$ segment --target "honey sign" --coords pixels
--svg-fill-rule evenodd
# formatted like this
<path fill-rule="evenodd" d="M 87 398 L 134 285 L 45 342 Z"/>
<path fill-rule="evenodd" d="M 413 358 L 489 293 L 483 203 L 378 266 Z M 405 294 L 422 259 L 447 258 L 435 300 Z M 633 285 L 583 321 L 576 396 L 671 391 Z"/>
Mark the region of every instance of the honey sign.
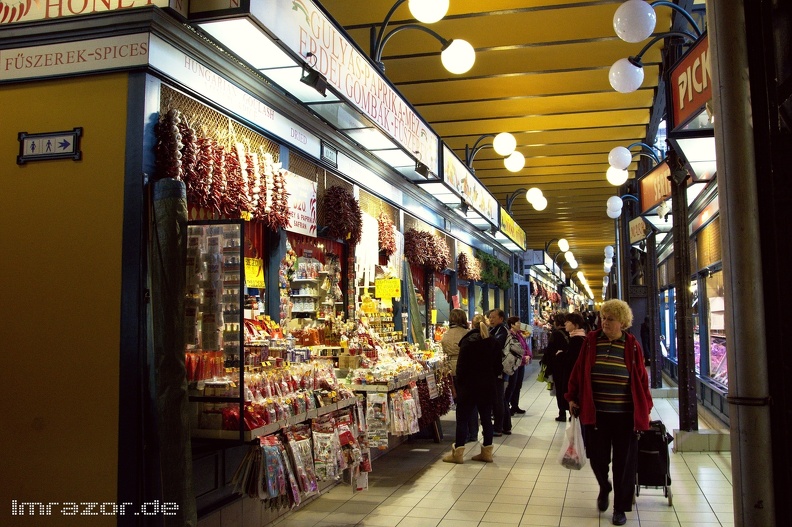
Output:
<path fill-rule="evenodd" d="M 382 299 L 401 298 L 401 280 L 397 278 L 388 278 L 384 279 L 375 279 L 375 297 Z"/>

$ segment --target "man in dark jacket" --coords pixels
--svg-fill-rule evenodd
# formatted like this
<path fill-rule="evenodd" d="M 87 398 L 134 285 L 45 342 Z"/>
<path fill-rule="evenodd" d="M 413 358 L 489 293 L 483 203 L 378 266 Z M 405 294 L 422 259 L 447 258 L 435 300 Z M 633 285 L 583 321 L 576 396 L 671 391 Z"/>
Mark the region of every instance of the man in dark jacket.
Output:
<path fill-rule="evenodd" d="M 504 394 L 505 386 L 502 373 L 500 374 L 495 384 L 495 398 L 493 406 L 494 435 L 499 438 L 504 433 L 511 434 L 510 430 L 504 430 Z M 498 344 L 498 349 L 502 350 L 505 346 L 509 330 L 506 324 L 504 311 L 500 309 L 493 309 L 487 313 L 489 324 L 490 336 L 494 338 Z"/>

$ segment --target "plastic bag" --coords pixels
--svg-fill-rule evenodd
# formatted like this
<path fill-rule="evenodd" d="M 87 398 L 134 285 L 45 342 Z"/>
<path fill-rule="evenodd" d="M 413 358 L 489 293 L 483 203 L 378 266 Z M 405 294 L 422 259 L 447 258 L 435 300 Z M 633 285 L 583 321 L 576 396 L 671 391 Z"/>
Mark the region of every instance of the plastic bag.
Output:
<path fill-rule="evenodd" d="M 571 421 L 569 422 L 565 432 L 565 441 L 557 457 L 557 461 L 564 467 L 569 469 L 578 470 L 582 469 L 586 464 L 586 455 L 580 422 L 577 417 L 572 417 Z"/>

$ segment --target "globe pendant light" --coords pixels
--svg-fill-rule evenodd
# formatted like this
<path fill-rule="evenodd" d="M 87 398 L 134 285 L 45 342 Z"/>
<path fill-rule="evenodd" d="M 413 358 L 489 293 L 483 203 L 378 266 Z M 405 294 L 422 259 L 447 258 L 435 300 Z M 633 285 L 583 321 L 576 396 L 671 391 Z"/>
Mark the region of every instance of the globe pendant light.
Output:
<path fill-rule="evenodd" d="M 641 0 L 628 0 L 619 6 L 614 15 L 613 22 L 613 26 L 616 33 L 619 37 L 626 42 L 633 43 L 638 43 L 648 38 L 654 31 L 656 24 L 656 14 L 653 6 Z"/>
<path fill-rule="evenodd" d="M 564 238 L 560 238 L 557 243 L 560 250 L 565 253 L 569 250 L 569 246 L 570 248 L 568 241 Z"/>
<path fill-rule="evenodd" d="M 527 191 L 526 196 L 527 201 L 532 204 L 539 198 L 543 196 L 542 191 L 536 187 L 532 187 Z M 560 245 L 560 239 L 559 241 L 559 247 Z"/>
<path fill-rule="evenodd" d="M 627 169 L 632 161 L 632 153 L 626 147 L 618 146 L 610 150 L 608 158 L 610 166 L 623 170 Z"/>
<path fill-rule="evenodd" d="M 423 23 L 430 24 L 438 21 L 444 17 L 448 10 L 449 6 L 449 0 L 409 0 L 408 5 L 411 14 L 419 21 Z"/>
<path fill-rule="evenodd" d="M 523 154 L 518 151 L 514 151 L 511 155 L 504 160 L 504 164 L 507 169 L 511 172 L 519 172 L 525 165 L 525 158 Z"/>
<path fill-rule="evenodd" d="M 543 196 L 540 196 L 538 199 L 533 202 L 532 203 L 532 207 L 533 206 L 535 210 L 540 211 L 544 210 L 547 207 L 548 203 L 547 199 Z"/>
<path fill-rule="evenodd" d="M 617 219 L 621 214 L 621 210 L 615 210 L 608 209 L 607 212 L 608 217 L 612 219 Z"/>
<path fill-rule="evenodd" d="M 511 133 L 505 132 L 501 132 L 496 135 L 493 140 L 493 148 L 497 154 L 505 157 L 510 155 L 516 150 L 516 139 Z"/>
<path fill-rule="evenodd" d="M 607 201 L 607 210 L 621 210 L 623 207 L 623 202 L 621 198 L 617 196 L 610 196 Z"/>
<path fill-rule="evenodd" d="M 471 44 L 464 40 L 460 39 L 452 39 L 441 53 L 441 62 L 448 71 L 455 74 L 461 74 L 465 73 L 471 69 L 475 61 L 475 51 Z"/>
<path fill-rule="evenodd" d="M 629 176 L 628 172 L 625 170 L 620 170 L 614 167 L 609 167 L 606 173 L 606 177 L 608 182 L 615 186 L 620 186 L 624 184 L 627 180 Z"/>
<path fill-rule="evenodd" d="M 609 80 L 613 89 L 621 93 L 631 93 L 637 90 L 642 85 L 644 78 L 644 73 L 643 68 L 636 66 L 630 62 L 628 58 L 621 58 L 612 65 L 609 72 Z"/>

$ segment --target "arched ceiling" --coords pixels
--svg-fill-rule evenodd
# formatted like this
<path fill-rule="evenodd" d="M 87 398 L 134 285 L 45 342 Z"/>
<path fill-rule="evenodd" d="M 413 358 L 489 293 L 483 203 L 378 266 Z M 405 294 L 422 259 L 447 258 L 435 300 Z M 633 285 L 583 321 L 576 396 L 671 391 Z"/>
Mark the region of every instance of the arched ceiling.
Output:
<path fill-rule="evenodd" d="M 516 136 L 519 151 L 526 156 L 526 167 L 518 173 L 509 173 L 493 149 L 484 147 L 472 162 L 477 177 L 505 207 L 507 197 L 522 187 L 540 187 L 548 201 L 547 209 L 538 213 L 521 195 L 514 200 L 511 213 L 526 232 L 529 249 L 542 249 L 549 240 L 565 236 L 595 295 L 602 286 L 604 245 L 614 244 L 614 221 L 606 216 L 606 199 L 617 192 L 605 179 L 608 153 L 613 147 L 645 140 L 660 71 L 662 41 L 644 55 L 645 81 L 639 90 L 630 94 L 616 93 L 607 80 L 610 66 L 620 58 L 637 54 L 644 44 L 626 44 L 615 35 L 612 23 L 614 12 L 622 1 L 542 0 L 451 0 L 449 12 L 443 19 L 429 27 L 447 39 L 463 38 L 477 50 L 474 68 L 462 75 L 449 74 L 441 65 L 438 41 L 419 31 L 401 31 L 388 41 L 382 53 L 386 76 L 463 161 L 466 145 L 472 146 L 481 135 L 508 131 Z M 340 23 L 365 52 L 370 52 L 370 28 L 381 24 L 393 3 L 368 0 L 319 0 L 326 10 Z M 388 29 L 407 23 L 414 23 L 406 2 L 396 10 Z M 657 31 L 667 30 L 671 24 L 670 9 L 657 9 Z M 632 163 L 629 176 L 633 178 L 637 163 Z M 552 256 L 558 249 L 554 243 L 549 252 Z"/>

